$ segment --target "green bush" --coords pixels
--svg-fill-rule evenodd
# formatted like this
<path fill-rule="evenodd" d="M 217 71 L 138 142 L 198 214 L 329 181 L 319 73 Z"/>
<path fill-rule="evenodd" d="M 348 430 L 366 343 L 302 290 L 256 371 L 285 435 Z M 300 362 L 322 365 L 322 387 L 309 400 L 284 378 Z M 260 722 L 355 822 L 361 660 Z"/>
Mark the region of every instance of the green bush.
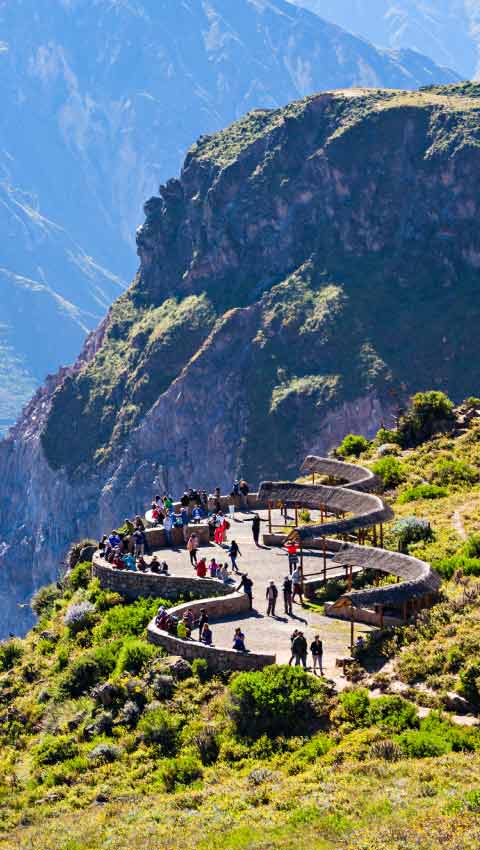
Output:
<path fill-rule="evenodd" d="M 65 735 L 47 735 L 43 740 L 36 748 L 34 754 L 34 761 L 37 766 L 51 765 L 71 759 L 78 755 L 78 747 L 74 740 L 70 737 Z"/>
<path fill-rule="evenodd" d="M 448 495 L 448 490 L 444 487 L 440 487 L 433 484 L 420 484 L 420 485 L 409 487 L 399 496 L 398 502 L 401 504 L 424 499 L 435 499 L 442 498 Z"/>
<path fill-rule="evenodd" d="M 176 758 L 165 760 L 159 770 L 158 775 L 163 784 L 166 791 L 171 792 L 175 790 L 178 786 L 186 786 L 199 779 L 203 776 L 203 769 L 199 760 L 194 755 L 186 754 Z"/>
<path fill-rule="evenodd" d="M 162 753 L 168 755 L 176 751 L 179 732 L 181 726 L 182 718 L 169 712 L 162 708 L 155 708 L 145 713 L 139 723 L 137 728 L 143 741 L 149 745 L 153 744 L 160 748 Z"/>
<path fill-rule="evenodd" d="M 131 636 L 137 637 L 143 634 L 148 624 L 154 617 L 160 604 L 167 608 L 172 604 L 163 599 L 142 598 L 129 605 L 116 605 L 108 610 L 103 617 L 101 622 L 94 629 L 94 638 L 97 643 L 113 637 Z"/>
<path fill-rule="evenodd" d="M 107 678 L 114 671 L 122 642 L 117 641 L 87 652 L 77 658 L 69 664 L 58 683 L 58 693 L 61 698 L 77 697 L 87 692 L 102 680 Z"/>
<path fill-rule="evenodd" d="M 311 514 L 309 510 L 307 509 L 302 509 L 299 513 L 299 518 L 302 523 L 306 524 L 310 523 L 311 519 Z"/>
<path fill-rule="evenodd" d="M 375 438 L 375 442 L 379 445 L 392 444 L 399 444 L 399 433 L 395 430 L 391 430 L 383 428 L 380 428 L 377 433 Z"/>
<path fill-rule="evenodd" d="M 451 459 L 441 458 L 434 464 L 431 476 L 432 481 L 441 486 L 455 486 L 470 485 L 476 483 L 479 477 L 478 471 L 465 461 Z"/>
<path fill-rule="evenodd" d="M 400 551 L 405 551 L 407 546 L 410 544 L 423 541 L 430 541 L 433 537 L 432 529 L 428 520 L 423 519 L 413 516 L 399 519 L 392 527 L 392 532 L 398 540 L 398 547 Z"/>
<path fill-rule="evenodd" d="M 360 727 L 368 725 L 368 721 L 370 702 L 368 691 L 361 688 L 350 691 L 345 691 L 339 695 L 339 707 L 337 711 L 337 716 L 339 720 L 349 723 L 356 727 Z"/>
<path fill-rule="evenodd" d="M 273 665 L 259 672 L 250 672 L 240 673 L 229 686 L 230 696 L 230 713 L 240 735 L 249 738 L 258 738 L 265 734 L 271 737 L 279 735 L 297 735 L 307 731 L 313 727 L 318 716 L 316 701 L 324 692 L 324 686 L 306 672 L 297 668 Z"/>
<path fill-rule="evenodd" d="M 385 489 L 389 489 L 398 486 L 401 482 L 405 480 L 405 473 L 402 464 L 397 458 L 389 456 L 379 459 L 372 467 L 373 471 L 381 480 Z"/>
<path fill-rule="evenodd" d="M 18 661 L 20 661 L 24 654 L 24 649 L 19 640 L 12 640 L 0 644 L 0 671 L 6 671 L 12 669 Z"/>
<path fill-rule="evenodd" d="M 368 718 L 369 724 L 378 726 L 383 729 L 393 732 L 401 732 L 407 729 L 417 727 L 419 723 L 415 707 L 408 701 L 397 695 L 387 695 L 371 700 L 368 712 Z"/>
<path fill-rule="evenodd" d="M 437 391 L 429 391 L 415 394 L 411 400 L 411 407 L 400 419 L 398 430 L 399 438 L 402 446 L 407 447 L 419 445 L 438 433 L 451 431 L 455 423 L 455 418 L 453 404 L 444 393 Z"/>
<path fill-rule="evenodd" d="M 465 556 L 470 559 L 480 559 L 480 534 L 471 534 L 465 542 L 462 548 L 462 551 Z"/>
<path fill-rule="evenodd" d="M 456 571 L 462 571 L 465 575 L 476 576 L 480 576 L 480 558 L 469 558 L 463 555 L 458 555 L 435 560 L 432 564 L 439 574 L 446 580 L 450 580 Z"/>
<path fill-rule="evenodd" d="M 79 562 L 67 574 L 65 580 L 65 585 L 72 590 L 85 589 L 88 587 L 92 574 L 92 566 L 91 562 Z"/>
<path fill-rule="evenodd" d="M 348 434 L 342 441 L 335 451 L 335 455 L 341 458 L 354 457 L 358 457 L 370 447 L 371 443 L 364 437 L 360 435 Z"/>
<path fill-rule="evenodd" d="M 54 602 L 62 596 L 62 590 L 55 584 L 50 584 L 38 590 L 32 598 L 30 605 L 35 614 L 40 617 L 40 616 L 49 614 L 53 608 Z"/>
<path fill-rule="evenodd" d="M 425 731 L 421 729 L 417 730 L 410 729 L 404 732 L 396 738 L 396 742 L 401 748 L 404 754 L 409 757 L 414 758 L 437 757 L 451 752 L 452 748 L 451 742 L 445 739 L 441 733 L 437 731 Z"/>
<path fill-rule="evenodd" d="M 464 669 L 460 671 L 460 677 L 461 691 L 464 697 L 475 706 L 480 706 L 480 659 L 474 659 Z"/>
<path fill-rule="evenodd" d="M 132 637 L 125 640 L 120 651 L 116 667 L 116 675 L 122 675 L 123 673 L 140 674 L 148 663 L 158 654 L 158 650 L 154 646 L 139 638 Z"/>
<path fill-rule="evenodd" d="M 203 682 L 207 681 L 208 677 L 208 665 L 206 660 L 202 658 L 198 658 L 193 660 L 192 665 L 192 671 L 195 676 L 197 676 L 200 681 Z"/>

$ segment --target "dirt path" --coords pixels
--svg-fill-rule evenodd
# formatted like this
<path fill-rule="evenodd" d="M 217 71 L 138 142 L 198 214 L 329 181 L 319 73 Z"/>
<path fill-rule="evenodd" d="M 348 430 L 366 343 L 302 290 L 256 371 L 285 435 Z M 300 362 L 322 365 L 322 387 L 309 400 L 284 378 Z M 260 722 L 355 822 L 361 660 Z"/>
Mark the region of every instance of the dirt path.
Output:
<path fill-rule="evenodd" d="M 452 516 L 452 524 L 455 530 L 463 540 L 466 540 L 468 535 L 465 529 L 463 519 L 461 514 L 459 510 L 456 510 Z"/>

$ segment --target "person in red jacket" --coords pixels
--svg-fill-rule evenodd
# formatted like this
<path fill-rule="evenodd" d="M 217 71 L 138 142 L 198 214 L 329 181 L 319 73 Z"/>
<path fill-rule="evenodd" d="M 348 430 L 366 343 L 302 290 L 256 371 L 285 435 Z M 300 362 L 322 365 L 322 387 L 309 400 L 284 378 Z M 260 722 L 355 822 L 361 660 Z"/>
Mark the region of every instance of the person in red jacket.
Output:
<path fill-rule="evenodd" d="M 207 567 L 206 560 L 205 558 L 201 558 L 197 565 L 196 569 L 196 573 L 198 577 L 202 578 L 206 577 L 207 571 Z"/>

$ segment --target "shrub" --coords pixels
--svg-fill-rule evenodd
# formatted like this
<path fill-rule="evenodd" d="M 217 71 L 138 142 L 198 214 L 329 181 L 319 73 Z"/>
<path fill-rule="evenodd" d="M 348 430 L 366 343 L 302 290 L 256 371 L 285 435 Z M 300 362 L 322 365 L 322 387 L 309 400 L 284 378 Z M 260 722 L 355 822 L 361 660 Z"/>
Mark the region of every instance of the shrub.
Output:
<path fill-rule="evenodd" d="M 92 564 L 89 562 L 80 562 L 75 565 L 67 574 L 65 578 L 65 585 L 72 590 L 85 589 L 88 587 L 92 574 Z"/>
<path fill-rule="evenodd" d="M 218 758 L 220 749 L 215 728 L 210 726 L 207 726 L 202 729 L 194 736 L 193 741 L 198 750 L 202 764 L 207 765 L 213 764 Z"/>
<path fill-rule="evenodd" d="M 420 485 L 409 487 L 400 495 L 398 500 L 400 504 L 402 504 L 423 499 L 435 499 L 442 498 L 448 495 L 448 490 L 444 487 L 440 487 L 433 484 L 420 484 Z"/>
<path fill-rule="evenodd" d="M 476 559 L 480 558 L 480 534 L 471 534 L 465 542 L 462 548 L 463 554 L 468 558 L 472 559 Z"/>
<path fill-rule="evenodd" d="M 377 433 L 375 438 L 375 442 L 379 445 L 388 444 L 399 444 L 399 436 L 397 430 L 391 430 L 383 428 L 380 428 Z"/>
<path fill-rule="evenodd" d="M 138 638 L 127 638 L 124 642 L 120 651 L 116 667 L 116 674 L 120 675 L 125 672 L 136 674 L 141 673 L 145 666 L 158 654 L 157 649 L 150 644 L 143 640 Z"/>
<path fill-rule="evenodd" d="M 397 486 L 405 479 L 405 474 L 401 462 L 395 457 L 388 456 L 376 461 L 372 468 L 374 472 L 381 480 L 386 490 Z"/>
<path fill-rule="evenodd" d="M 84 602 L 75 603 L 69 606 L 64 616 L 64 623 L 68 628 L 70 632 L 74 635 L 84 629 L 91 627 L 95 613 L 95 608 L 90 601 L 82 601 Z"/>
<path fill-rule="evenodd" d="M 444 393 L 437 391 L 430 391 L 415 394 L 412 398 L 410 409 L 400 418 L 398 433 L 401 444 L 405 447 L 415 446 L 431 438 L 434 434 L 451 430 L 455 422 L 453 404 Z"/>
<path fill-rule="evenodd" d="M 146 627 L 155 615 L 159 605 L 169 608 L 171 603 L 163 599 L 142 598 L 131 604 L 125 605 L 116 605 L 108 610 L 101 622 L 94 629 L 94 639 L 99 642 L 112 637 L 130 636 L 137 637 L 143 634 Z"/>
<path fill-rule="evenodd" d="M 451 752 L 452 746 L 450 742 L 444 738 L 440 732 L 436 731 L 415 730 L 411 729 L 404 732 L 395 740 L 406 756 L 413 758 L 437 757 Z"/>
<path fill-rule="evenodd" d="M 382 759 L 386 761 L 393 762 L 400 760 L 403 756 L 403 752 L 400 746 L 390 739 L 384 739 L 372 743 L 370 750 L 371 758 Z"/>
<path fill-rule="evenodd" d="M 74 740 L 70 737 L 65 735 L 47 735 L 43 740 L 36 748 L 34 755 L 34 761 L 37 766 L 49 765 L 68 760 L 73 758 L 78 755 L 78 747 Z"/>
<path fill-rule="evenodd" d="M 203 773 L 202 765 L 196 757 L 190 754 L 186 754 L 178 758 L 169 759 L 164 761 L 160 769 L 158 774 L 167 792 L 173 792 L 176 787 L 188 785 L 202 777 Z"/>
<path fill-rule="evenodd" d="M 54 602 L 62 596 L 62 590 L 55 584 L 50 584 L 38 590 L 32 598 L 30 605 L 35 614 L 38 616 L 49 614 L 53 608 Z"/>
<path fill-rule="evenodd" d="M 433 535 L 430 524 L 427 520 L 418 518 L 414 516 L 410 516 L 399 520 L 392 526 L 392 533 L 397 537 L 399 550 L 404 551 L 409 544 L 424 541 L 430 541 L 433 537 Z"/>
<path fill-rule="evenodd" d="M 0 644 L 0 671 L 6 671 L 12 669 L 15 665 L 24 655 L 24 649 L 19 640 L 12 640 Z"/>
<path fill-rule="evenodd" d="M 208 665 L 206 660 L 202 658 L 198 658 L 193 660 L 192 665 L 192 671 L 194 675 L 198 677 L 201 682 L 205 682 L 208 677 Z"/>
<path fill-rule="evenodd" d="M 322 684 L 304 671 L 293 667 L 272 665 L 259 672 L 250 672 L 240 673 L 232 682 L 229 688 L 230 694 L 230 712 L 238 732 L 248 738 L 258 738 L 263 735 L 271 736 L 300 734 L 312 727 L 317 716 L 316 700 L 324 691 Z"/>
<path fill-rule="evenodd" d="M 348 434 L 342 441 L 335 451 L 335 455 L 341 458 L 352 457 L 350 456 L 358 457 L 371 446 L 370 442 L 364 437 L 360 435 Z"/>
<path fill-rule="evenodd" d="M 463 555 L 450 556 L 451 557 L 434 560 L 433 566 L 445 580 L 450 580 L 456 571 L 461 571 L 468 576 L 480 576 L 480 558 L 469 558 Z"/>
<path fill-rule="evenodd" d="M 433 482 L 441 486 L 456 485 L 458 486 L 477 483 L 479 476 L 478 471 L 465 461 L 441 458 L 434 465 L 431 476 Z"/>
<path fill-rule="evenodd" d="M 339 720 L 349 723 L 356 727 L 367 725 L 370 702 L 367 690 L 363 689 L 356 689 L 358 690 L 344 691 L 339 698 L 339 707 L 337 711 L 337 716 Z"/>
<path fill-rule="evenodd" d="M 417 727 L 419 723 L 415 707 L 408 701 L 397 695 L 389 695 L 380 697 L 371 701 L 368 713 L 368 717 L 369 723 L 393 732 L 401 732 L 409 728 Z"/>
<path fill-rule="evenodd" d="M 307 509 L 302 509 L 299 513 L 299 518 L 302 523 L 307 524 L 311 521 L 311 514 L 309 510 Z"/>
<path fill-rule="evenodd" d="M 156 744 L 164 754 L 170 754 L 175 751 L 177 744 L 178 736 L 181 723 L 181 718 L 168 712 L 162 708 L 155 708 L 145 713 L 138 725 L 138 730 L 141 734 L 141 739 L 147 744 Z"/>
<path fill-rule="evenodd" d="M 480 660 L 476 659 L 468 664 L 464 669 L 460 671 L 460 677 L 461 691 L 463 695 L 468 701 L 477 706 L 480 706 Z"/>
<path fill-rule="evenodd" d="M 99 764 L 111 763 L 119 759 L 121 755 L 121 749 L 117 746 L 108 742 L 102 742 L 93 748 L 88 754 L 88 759 L 92 762 Z"/>
<path fill-rule="evenodd" d="M 81 655 L 69 664 L 59 682 L 58 687 L 58 693 L 60 697 L 78 697 L 90 690 L 103 679 L 107 677 L 114 671 L 119 649 L 119 643 L 115 642 L 105 646 L 97 648 Z"/>

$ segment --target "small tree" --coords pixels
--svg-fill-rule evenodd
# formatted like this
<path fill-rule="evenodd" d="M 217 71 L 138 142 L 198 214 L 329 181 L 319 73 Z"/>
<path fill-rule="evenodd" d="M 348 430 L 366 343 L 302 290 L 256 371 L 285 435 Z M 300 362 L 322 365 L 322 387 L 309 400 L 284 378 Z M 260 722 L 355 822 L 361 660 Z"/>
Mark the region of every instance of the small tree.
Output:
<path fill-rule="evenodd" d="M 412 398 L 410 408 L 401 418 L 399 423 L 398 432 L 401 444 L 405 447 L 416 446 L 429 439 L 435 434 L 450 431 L 454 425 L 455 419 L 453 403 L 442 391 L 429 391 L 415 394 Z"/>
<path fill-rule="evenodd" d="M 335 451 L 335 455 L 340 458 L 353 457 L 358 457 L 370 447 L 370 443 L 364 436 L 353 434 L 348 434 L 343 440 Z"/>

